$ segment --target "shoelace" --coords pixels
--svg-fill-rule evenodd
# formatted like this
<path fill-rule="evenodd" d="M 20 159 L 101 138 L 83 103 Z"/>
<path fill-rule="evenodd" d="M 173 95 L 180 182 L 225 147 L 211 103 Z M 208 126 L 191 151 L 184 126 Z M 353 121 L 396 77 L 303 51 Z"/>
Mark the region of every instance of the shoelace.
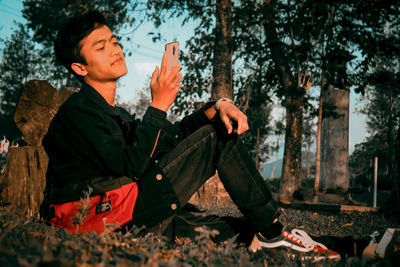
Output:
<path fill-rule="evenodd" d="M 374 232 L 370 235 L 369 236 L 371 239 L 369 244 L 372 244 L 377 243 L 379 242 L 375 239 L 379 236 L 379 232 L 377 231 Z"/>
<path fill-rule="evenodd" d="M 326 249 L 328 248 L 324 245 L 320 243 L 313 240 L 305 231 L 297 229 L 292 229 L 291 234 L 293 239 L 298 240 L 306 247 L 312 249 L 316 246 L 318 246 L 322 248 Z"/>

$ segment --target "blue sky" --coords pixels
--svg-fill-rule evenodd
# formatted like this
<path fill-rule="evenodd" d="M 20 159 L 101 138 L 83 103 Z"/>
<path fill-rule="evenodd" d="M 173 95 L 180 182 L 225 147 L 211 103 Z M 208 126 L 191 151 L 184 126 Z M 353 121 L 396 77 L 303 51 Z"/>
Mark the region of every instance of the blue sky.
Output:
<path fill-rule="evenodd" d="M 148 87 L 150 77 L 156 65 L 160 64 L 163 51 L 164 51 L 164 44 L 160 43 L 153 43 L 147 33 L 153 29 L 151 24 L 148 23 L 141 26 L 138 30 L 133 33 L 129 33 L 129 30 L 121 31 L 120 35 L 131 34 L 132 42 L 123 44 L 125 48 L 129 48 L 133 55 L 127 58 L 128 74 L 119 81 L 119 87 L 117 91 L 123 101 L 127 101 L 136 98 L 137 91 Z M 26 21 L 22 17 L 21 10 L 23 6 L 22 0 L 0 0 L 0 39 L 8 39 L 15 27 L 14 21 L 22 23 Z M 349 139 L 350 149 L 350 153 L 354 150 L 354 145 L 363 141 L 366 132 L 365 127 L 365 117 L 361 115 L 355 114 L 354 110 L 359 103 L 358 96 L 352 91 L 350 95 L 350 135 Z M 180 25 L 179 21 L 174 20 L 161 28 L 161 33 L 167 41 L 179 41 L 182 49 L 185 42 L 193 33 L 192 29 L 189 25 L 183 28 Z"/>

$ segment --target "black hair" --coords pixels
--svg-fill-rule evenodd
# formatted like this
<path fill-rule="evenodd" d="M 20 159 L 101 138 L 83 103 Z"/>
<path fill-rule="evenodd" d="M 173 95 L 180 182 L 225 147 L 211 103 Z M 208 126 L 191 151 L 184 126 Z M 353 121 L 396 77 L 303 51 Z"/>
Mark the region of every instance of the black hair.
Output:
<path fill-rule="evenodd" d="M 54 49 L 56 57 L 67 69 L 71 73 L 80 81 L 82 82 L 84 77 L 79 75 L 74 71 L 72 69 L 70 64 L 75 63 L 87 64 L 85 58 L 81 54 L 81 46 L 80 42 L 86 37 L 94 30 L 103 26 L 106 25 L 106 20 L 104 16 L 100 12 L 96 11 L 91 11 L 84 14 L 77 16 L 71 18 L 59 31 L 55 40 L 54 45 Z"/>

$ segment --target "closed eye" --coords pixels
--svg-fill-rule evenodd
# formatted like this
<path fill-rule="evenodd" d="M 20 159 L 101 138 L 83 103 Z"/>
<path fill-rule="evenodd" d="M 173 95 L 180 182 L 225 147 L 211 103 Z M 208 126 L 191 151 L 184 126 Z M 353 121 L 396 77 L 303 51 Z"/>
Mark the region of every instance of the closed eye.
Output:
<path fill-rule="evenodd" d="M 122 50 L 123 48 L 123 47 L 121 43 L 117 42 L 113 43 L 114 46 L 119 46 Z"/>

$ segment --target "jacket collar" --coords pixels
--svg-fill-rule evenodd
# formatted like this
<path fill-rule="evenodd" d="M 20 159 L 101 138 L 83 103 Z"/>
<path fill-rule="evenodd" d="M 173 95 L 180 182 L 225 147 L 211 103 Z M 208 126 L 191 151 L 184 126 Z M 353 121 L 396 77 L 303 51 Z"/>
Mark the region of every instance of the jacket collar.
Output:
<path fill-rule="evenodd" d="M 120 114 L 120 109 L 117 107 L 113 107 L 109 105 L 102 95 L 89 85 L 85 83 L 82 83 L 82 86 L 79 92 L 81 94 L 87 98 L 90 101 L 99 107 L 103 109 L 103 111 L 111 115 L 115 116 L 119 116 Z"/>

